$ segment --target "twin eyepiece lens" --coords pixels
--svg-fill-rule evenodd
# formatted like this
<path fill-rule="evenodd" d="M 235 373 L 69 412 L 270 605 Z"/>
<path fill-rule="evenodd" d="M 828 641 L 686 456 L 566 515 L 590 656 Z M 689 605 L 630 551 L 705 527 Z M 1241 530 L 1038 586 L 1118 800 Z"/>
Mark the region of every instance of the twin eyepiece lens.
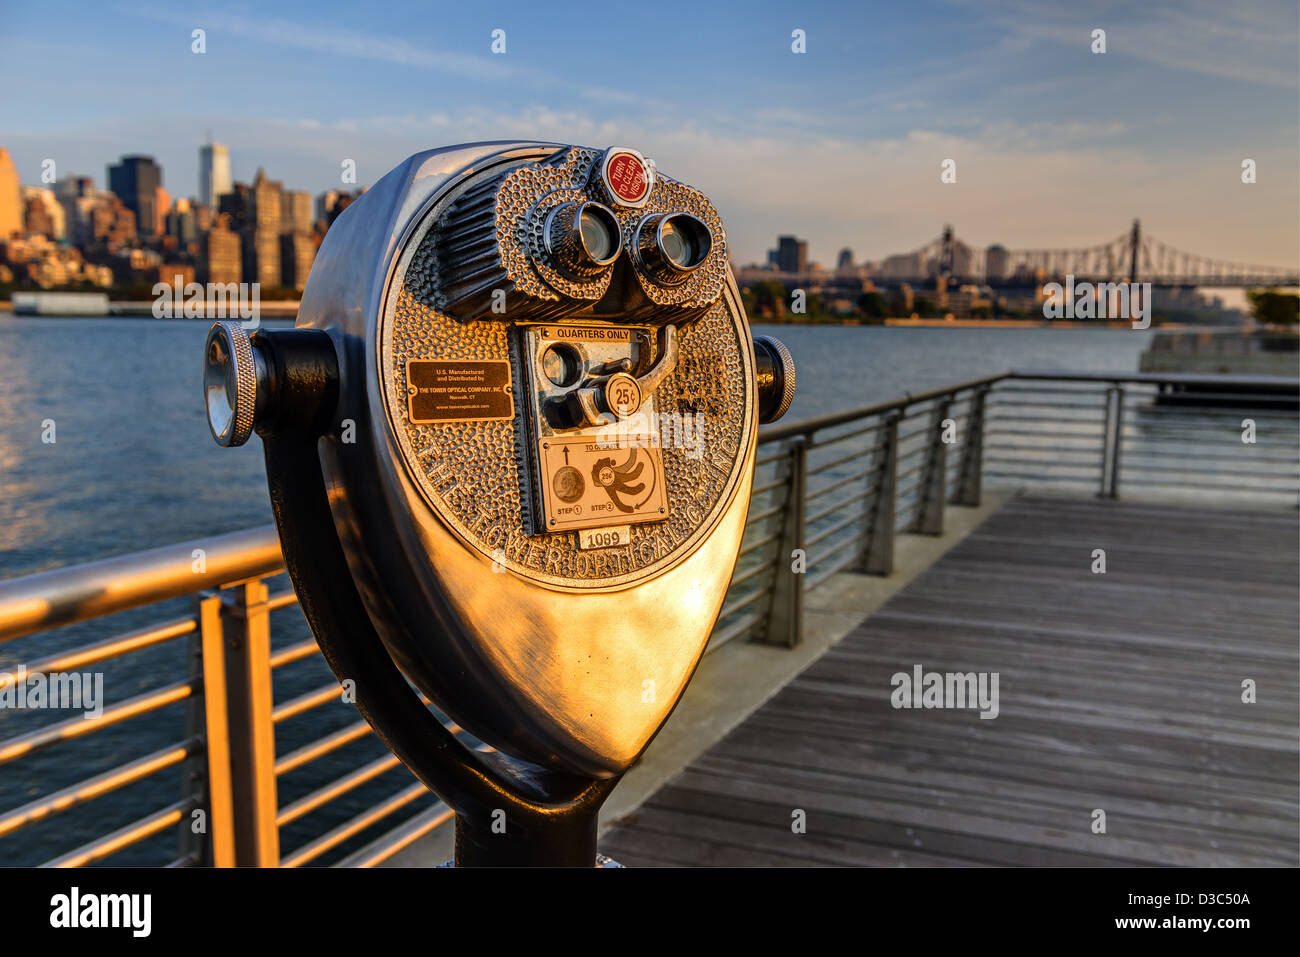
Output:
<path fill-rule="evenodd" d="M 558 206 L 548 214 L 544 227 L 546 247 L 557 269 L 574 280 L 589 280 L 598 276 L 616 260 L 622 249 L 620 226 L 614 213 L 603 205 L 592 202 L 568 202 Z"/>
<path fill-rule="evenodd" d="M 636 255 L 646 272 L 660 284 L 675 285 L 684 282 L 707 258 L 712 248 L 713 240 L 708 225 L 695 216 L 682 212 L 648 215 L 638 226 L 635 241 Z"/>
<path fill-rule="evenodd" d="M 622 250 L 622 235 L 618 219 L 612 210 L 602 204 L 586 201 L 570 201 L 557 206 L 548 213 L 543 225 L 546 249 L 555 268 L 567 277 L 579 281 L 589 281 L 599 276 L 615 262 Z M 693 271 L 705 262 L 713 246 L 713 237 L 707 224 L 697 217 L 685 212 L 648 214 L 638 225 L 634 235 L 634 259 L 642 271 L 659 284 L 671 286 L 685 282 Z"/>

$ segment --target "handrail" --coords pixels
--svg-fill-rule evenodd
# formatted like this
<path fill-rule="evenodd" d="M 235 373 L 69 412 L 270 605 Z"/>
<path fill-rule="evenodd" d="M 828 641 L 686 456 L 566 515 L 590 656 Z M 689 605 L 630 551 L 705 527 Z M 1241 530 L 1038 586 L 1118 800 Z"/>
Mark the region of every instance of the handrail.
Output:
<path fill-rule="evenodd" d="M 798 421 L 779 427 L 760 429 L 759 444 L 777 441 L 799 435 L 803 435 L 833 427 L 861 418 L 897 410 L 918 403 L 987 385 L 991 385 L 1009 377 L 1014 373 L 1000 373 L 918 393 L 907 393 L 901 397 L 846 411 Z"/>
<path fill-rule="evenodd" d="M 1265 375 L 1227 375 L 1207 373 L 1150 373 L 1068 372 L 1032 369 L 1011 371 L 1005 378 L 1032 380 L 1133 383 L 1185 385 L 1237 385 L 1273 388 L 1300 388 L 1300 379 L 1293 377 Z"/>
<path fill-rule="evenodd" d="M 275 525 L 266 525 L 49 571 L 0 582 L 0 642 L 153 603 L 272 574 L 284 566 Z M 202 555 L 201 570 L 196 572 L 196 552 Z"/>

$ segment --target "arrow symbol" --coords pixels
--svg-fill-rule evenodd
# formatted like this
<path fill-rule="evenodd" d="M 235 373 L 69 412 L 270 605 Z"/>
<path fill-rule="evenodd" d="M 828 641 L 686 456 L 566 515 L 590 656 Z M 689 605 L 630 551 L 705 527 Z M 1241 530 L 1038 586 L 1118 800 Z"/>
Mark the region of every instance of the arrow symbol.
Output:
<path fill-rule="evenodd" d="M 564 449 L 564 458 L 566 466 L 569 464 L 569 451 L 566 446 Z"/>

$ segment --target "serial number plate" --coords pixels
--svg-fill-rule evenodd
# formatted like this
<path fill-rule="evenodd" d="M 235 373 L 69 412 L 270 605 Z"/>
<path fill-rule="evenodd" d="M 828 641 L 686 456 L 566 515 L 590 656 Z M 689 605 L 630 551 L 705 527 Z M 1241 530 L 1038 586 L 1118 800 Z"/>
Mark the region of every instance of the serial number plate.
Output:
<path fill-rule="evenodd" d="M 630 525 L 622 525 L 604 528 L 584 529 L 579 531 L 579 548 L 584 549 L 595 549 L 627 545 L 630 541 Z"/>

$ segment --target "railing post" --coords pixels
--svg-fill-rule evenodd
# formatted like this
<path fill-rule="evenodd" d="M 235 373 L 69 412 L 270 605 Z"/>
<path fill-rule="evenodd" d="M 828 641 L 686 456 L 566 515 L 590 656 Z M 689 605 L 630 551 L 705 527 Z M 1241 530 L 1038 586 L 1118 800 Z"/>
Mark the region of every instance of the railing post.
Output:
<path fill-rule="evenodd" d="M 199 858 L 217 867 L 233 867 L 235 863 L 234 818 L 227 709 L 225 643 L 222 615 L 222 598 L 219 592 L 207 591 L 196 597 L 195 608 L 200 631 L 191 647 L 191 673 L 200 672 L 202 676 L 202 695 L 189 700 L 186 721 L 187 735 L 201 729 L 204 742 L 204 760 L 201 767 L 185 767 L 186 782 L 196 789 L 203 789 L 207 814 L 208 853 Z M 193 849 L 184 841 L 184 833 L 191 831 L 186 821 L 182 835 L 182 855 Z M 194 659 L 193 644 L 197 645 L 198 661 Z M 202 774 L 202 781 L 194 781 L 194 774 Z M 200 702 L 203 710 L 201 716 L 198 710 Z"/>
<path fill-rule="evenodd" d="M 1121 386 L 1116 385 L 1107 388 L 1105 408 L 1103 445 L 1099 497 L 1115 499 L 1118 492 L 1124 392 Z"/>
<path fill-rule="evenodd" d="M 873 469 L 868 478 L 877 488 L 873 504 L 866 514 L 867 546 L 859 569 L 868 574 L 889 575 L 893 570 L 896 500 L 899 412 L 893 412 L 886 417 L 881 428 L 881 448 L 877 451 Z"/>
<path fill-rule="evenodd" d="M 760 640 L 765 643 L 794 648 L 802 639 L 804 581 L 807 567 L 805 523 L 805 507 L 807 488 L 807 436 L 797 436 L 785 445 L 788 472 L 787 493 L 766 626 Z"/>
<path fill-rule="evenodd" d="M 943 441 L 943 422 L 948 416 L 953 396 L 946 396 L 937 402 L 932 413 L 929 443 L 918 489 L 920 498 L 917 512 L 909 529 L 914 533 L 930 535 L 941 535 L 943 531 L 944 490 L 946 471 L 946 445 Z"/>
<path fill-rule="evenodd" d="M 1122 430 L 1125 393 L 1122 386 L 1115 386 L 1116 397 L 1115 408 L 1115 423 L 1112 442 L 1110 486 L 1109 491 L 1109 498 L 1118 499 L 1119 478 L 1121 467 Z"/>
<path fill-rule="evenodd" d="M 973 507 L 980 506 L 982 490 L 982 448 L 984 428 L 985 399 L 989 390 L 987 386 L 978 389 L 973 393 L 971 407 L 967 417 L 966 434 L 963 445 L 957 485 L 950 500 L 950 504 Z"/>
<path fill-rule="evenodd" d="M 263 581 L 255 580 L 235 586 L 232 596 L 221 604 L 226 667 L 231 785 L 235 809 L 234 832 L 236 866 L 275 866 L 279 864 L 278 805 L 276 782 L 269 624 L 267 605 L 268 589 Z"/>

